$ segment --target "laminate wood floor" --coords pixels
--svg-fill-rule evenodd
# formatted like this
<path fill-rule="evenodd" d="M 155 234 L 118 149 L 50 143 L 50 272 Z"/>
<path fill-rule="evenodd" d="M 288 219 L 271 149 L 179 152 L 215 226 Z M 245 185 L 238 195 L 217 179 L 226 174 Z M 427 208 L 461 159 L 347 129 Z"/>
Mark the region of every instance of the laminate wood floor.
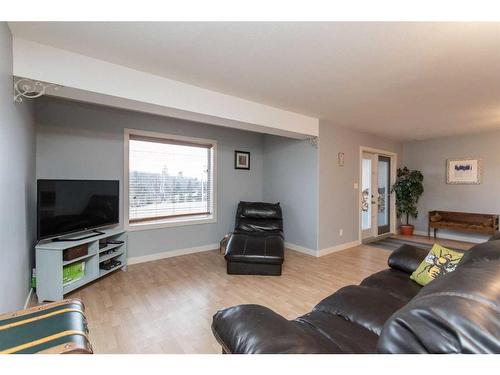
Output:
<path fill-rule="evenodd" d="M 119 270 L 67 296 L 80 298 L 85 303 L 91 338 L 96 353 L 220 353 L 221 349 L 213 337 L 210 326 L 213 314 L 218 310 L 232 305 L 254 303 L 264 305 L 291 319 L 310 311 L 319 301 L 345 285 L 356 284 L 369 275 L 387 267 L 388 251 L 361 245 L 356 247 L 318 258 L 287 250 L 282 277 L 226 275 L 224 257 L 216 250 L 182 256 L 129 266 L 126 272 Z"/>

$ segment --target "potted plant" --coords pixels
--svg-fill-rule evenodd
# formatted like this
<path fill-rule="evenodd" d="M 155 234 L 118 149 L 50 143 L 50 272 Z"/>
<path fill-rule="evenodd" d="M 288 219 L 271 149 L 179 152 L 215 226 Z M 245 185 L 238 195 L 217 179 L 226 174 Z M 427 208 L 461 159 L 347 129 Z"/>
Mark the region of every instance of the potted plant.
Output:
<path fill-rule="evenodd" d="M 417 203 L 424 190 L 423 185 L 423 174 L 418 170 L 409 170 L 406 166 L 402 168 L 398 168 L 397 173 L 397 178 L 392 190 L 396 195 L 396 200 L 397 216 L 400 217 L 406 214 L 406 224 L 400 224 L 400 233 L 404 235 L 412 235 L 415 227 L 409 223 L 410 216 L 413 218 L 417 218 L 418 214 Z"/>

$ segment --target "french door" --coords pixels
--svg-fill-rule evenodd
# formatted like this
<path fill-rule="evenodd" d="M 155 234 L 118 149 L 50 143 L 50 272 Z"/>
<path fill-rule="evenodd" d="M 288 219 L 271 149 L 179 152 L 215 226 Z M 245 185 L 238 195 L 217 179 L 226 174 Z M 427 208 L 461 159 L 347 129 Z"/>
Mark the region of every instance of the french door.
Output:
<path fill-rule="evenodd" d="M 390 220 L 391 216 L 390 212 L 391 202 L 390 190 L 391 172 L 391 158 L 387 156 L 369 152 L 362 152 L 361 173 L 361 229 L 362 239 L 366 239 L 378 236 L 390 232 L 391 223 Z"/>
<path fill-rule="evenodd" d="M 390 188 L 391 160 L 388 156 L 378 155 L 377 176 L 377 234 L 380 235 L 390 232 L 390 211 L 391 204 Z"/>

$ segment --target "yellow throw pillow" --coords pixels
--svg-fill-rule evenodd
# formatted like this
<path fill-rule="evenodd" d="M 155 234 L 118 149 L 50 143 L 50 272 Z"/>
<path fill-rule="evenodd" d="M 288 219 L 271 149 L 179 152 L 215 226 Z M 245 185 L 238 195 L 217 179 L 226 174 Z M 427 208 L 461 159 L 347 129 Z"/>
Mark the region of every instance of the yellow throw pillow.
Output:
<path fill-rule="evenodd" d="M 412 274 L 410 278 L 419 284 L 424 286 L 435 279 L 447 273 L 455 270 L 456 266 L 462 258 L 463 254 L 446 248 L 435 243 L 432 248 L 424 260 Z"/>

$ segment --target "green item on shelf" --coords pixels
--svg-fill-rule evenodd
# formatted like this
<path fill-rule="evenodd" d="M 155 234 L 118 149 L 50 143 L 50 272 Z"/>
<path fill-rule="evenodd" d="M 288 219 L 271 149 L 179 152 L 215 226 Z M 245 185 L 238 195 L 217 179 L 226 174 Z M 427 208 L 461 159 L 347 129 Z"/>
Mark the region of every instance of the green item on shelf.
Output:
<path fill-rule="evenodd" d="M 67 265 L 63 267 L 63 283 L 67 285 L 83 278 L 85 274 L 85 261 L 80 261 L 82 262 L 77 262 Z"/>

